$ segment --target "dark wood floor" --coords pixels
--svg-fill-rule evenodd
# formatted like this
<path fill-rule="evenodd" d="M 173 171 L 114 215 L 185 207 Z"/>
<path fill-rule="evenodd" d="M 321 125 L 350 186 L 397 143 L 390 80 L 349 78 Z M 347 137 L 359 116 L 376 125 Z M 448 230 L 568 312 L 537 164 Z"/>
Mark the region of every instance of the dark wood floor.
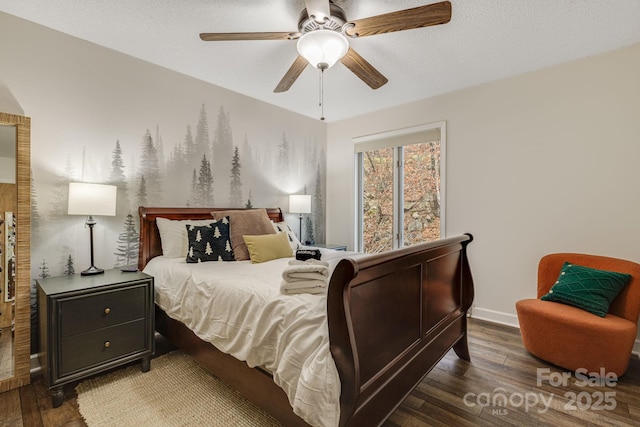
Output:
<path fill-rule="evenodd" d="M 640 360 L 634 358 L 627 373 L 614 385 L 581 385 L 579 379 L 572 375 L 565 385 L 555 386 L 546 380 L 537 385 L 538 369 L 549 368 L 547 377 L 558 379 L 562 371 L 528 354 L 522 346 L 518 329 L 476 320 L 470 320 L 470 342 L 471 362 L 462 361 L 451 351 L 432 371 L 391 416 L 383 427 L 454 426 L 609 426 L 640 426 Z M 0 395 L 0 426 L 41 426 L 50 427 L 86 425 L 78 411 L 73 384 L 65 387 L 65 402 L 58 408 L 53 409 L 41 377 L 33 379 L 32 384 Z M 506 406 L 491 406 L 491 401 L 502 396 L 506 399 Z M 159 343 L 157 354 L 165 353 L 170 348 L 164 343 Z"/>

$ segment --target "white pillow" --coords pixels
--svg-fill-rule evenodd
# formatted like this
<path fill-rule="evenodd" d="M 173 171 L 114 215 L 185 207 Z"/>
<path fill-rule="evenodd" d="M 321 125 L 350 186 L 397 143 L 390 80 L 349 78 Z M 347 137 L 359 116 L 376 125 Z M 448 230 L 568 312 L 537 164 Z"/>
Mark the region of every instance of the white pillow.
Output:
<path fill-rule="evenodd" d="M 281 232 L 287 233 L 289 243 L 291 247 L 294 252 L 300 247 L 302 246 L 301 242 L 300 242 L 295 234 L 286 222 L 277 222 L 279 223 L 272 222 L 272 223 L 277 234 Z"/>
<path fill-rule="evenodd" d="M 156 220 L 160 235 L 163 255 L 170 258 L 186 258 L 188 250 L 188 236 L 186 228 L 187 224 L 198 226 L 207 225 L 214 222 L 214 218 L 203 220 L 172 220 L 165 218 L 157 217 Z"/>

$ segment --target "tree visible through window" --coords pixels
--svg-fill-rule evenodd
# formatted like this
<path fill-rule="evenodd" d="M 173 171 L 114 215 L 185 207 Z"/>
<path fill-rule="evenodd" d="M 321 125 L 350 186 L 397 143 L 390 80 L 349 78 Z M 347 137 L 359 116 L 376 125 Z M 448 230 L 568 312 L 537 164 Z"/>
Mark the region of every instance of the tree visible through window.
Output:
<path fill-rule="evenodd" d="M 417 131 L 388 136 L 384 135 L 377 139 L 369 139 L 355 149 L 358 153 L 360 186 L 359 196 L 359 214 L 360 250 L 367 253 L 377 253 L 441 238 L 442 184 L 441 180 L 442 132 L 443 123 L 433 127 L 421 128 Z"/>
<path fill-rule="evenodd" d="M 393 151 L 390 147 L 382 149 L 367 151 L 362 154 L 363 182 L 362 207 L 363 217 L 362 232 L 363 236 L 363 251 L 370 253 L 377 253 L 393 249 Z"/>
<path fill-rule="evenodd" d="M 403 208 L 404 223 L 403 232 L 403 246 L 408 246 L 428 241 L 440 239 L 440 169 L 439 165 L 440 151 L 440 141 L 431 141 L 426 143 L 409 145 L 404 147 L 404 165 L 403 169 L 404 180 L 403 187 L 404 191 Z"/>

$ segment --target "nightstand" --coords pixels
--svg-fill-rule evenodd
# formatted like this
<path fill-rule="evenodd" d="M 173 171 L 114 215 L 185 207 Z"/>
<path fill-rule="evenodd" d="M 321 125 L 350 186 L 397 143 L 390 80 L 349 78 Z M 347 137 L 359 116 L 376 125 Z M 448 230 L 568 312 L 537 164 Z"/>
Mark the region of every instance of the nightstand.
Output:
<path fill-rule="evenodd" d="M 310 246 L 313 247 L 322 248 L 335 250 L 342 251 L 346 251 L 348 246 L 344 245 L 343 245 L 323 244 L 316 243 L 316 244 Z"/>
<path fill-rule="evenodd" d="M 59 407 L 64 399 L 63 386 L 70 382 L 82 379 L 103 371 L 140 359 L 142 372 L 150 370 L 150 360 L 155 350 L 154 335 L 154 286 L 153 277 L 141 272 L 122 272 L 117 268 L 92 276 L 70 275 L 37 280 L 40 335 L 40 346 L 39 359 L 46 385 L 52 392 L 52 407 Z"/>

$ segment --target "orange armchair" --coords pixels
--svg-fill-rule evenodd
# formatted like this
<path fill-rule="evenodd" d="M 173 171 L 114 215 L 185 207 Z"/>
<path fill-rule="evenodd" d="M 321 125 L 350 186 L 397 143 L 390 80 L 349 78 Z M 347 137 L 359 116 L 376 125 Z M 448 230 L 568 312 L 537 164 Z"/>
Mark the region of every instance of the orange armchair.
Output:
<path fill-rule="evenodd" d="M 580 368 L 585 368 L 590 372 L 599 373 L 602 367 L 605 373 L 612 372 L 621 377 L 627 369 L 637 332 L 638 319 L 640 312 L 640 264 L 625 260 L 600 256 L 570 253 L 559 253 L 544 256 L 539 262 L 538 275 L 537 299 L 527 299 L 516 302 L 516 309 L 524 347 L 533 355 L 563 368 L 574 371 Z M 613 301 L 605 317 L 600 317 L 580 308 L 560 303 L 540 300 L 541 296 L 547 294 L 556 281 L 565 262 L 596 269 L 631 274 L 631 279 Z"/>

